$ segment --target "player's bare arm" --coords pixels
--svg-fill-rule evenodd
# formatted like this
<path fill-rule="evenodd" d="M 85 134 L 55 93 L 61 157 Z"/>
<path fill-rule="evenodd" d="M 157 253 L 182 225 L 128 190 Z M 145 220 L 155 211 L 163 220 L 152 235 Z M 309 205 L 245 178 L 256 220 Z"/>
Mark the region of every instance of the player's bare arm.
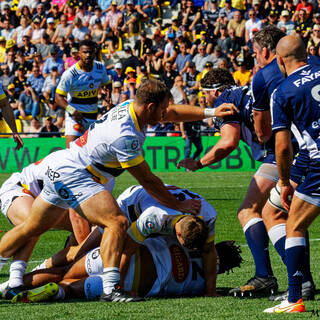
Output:
<path fill-rule="evenodd" d="M 221 129 L 221 137 L 213 148 L 199 160 L 197 161 L 190 158 L 181 160 L 176 167 L 179 168 L 183 167 L 193 171 L 195 171 L 204 167 L 210 165 L 219 161 L 223 159 L 229 155 L 233 150 L 237 148 L 239 143 L 240 137 L 240 124 L 230 123 L 224 125 Z"/>
<path fill-rule="evenodd" d="M 186 105 L 169 105 L 167 112 L 162 121 L 168 122 L 175 121 L 194 121 L 201 120 L 215 116 L 216 117 L 224 117 L 232 115 L 236 112 L 239 112 L 235 105 L 227 103 L 225 103 L 214 109 L 206 108 L 207 109 L 202 109 L 198 107 L 194 106 Z"/>
<path fill-rule="evenodd" d="M 80 123 L 85 120 L 85 119 L 81 112 L 78 111 L 74 108 L 69 105 L 67 101 L 66 97 L 56 92 L 55 97 L 55 101 L 57 104 L 59 106 L 66 110 L 74 119 L 76 122 Z"/>
<path fill-rule="evenodd" d="M 3 116 L 5 120 L 8 124 L 12 132 L 14 141 L 16 142 L 16 149 L 18 150 L 23 147 L 23 142 L 18 133 L 17 134 L 17 130 L 13 112 L 11 107 L 6 97 L 4 99 L 0 100 L 0 106 Z"/>
<path fill-rule="evenodd" d="M 253 110 L 253 112 L 254 126 L 257 137 L 260 143 L 264 143 L 268 141 L 272 135 L 271 116 L 271 114 L 269 110 L 265 111 L 259 111 Z"/>
<path fill-rule="evenodd" d="M 216 251 L 214 243 L 214 241 L 210 241 L 212 242 L 207 243 L 204 248 L 202 254 L 206 284 L 206 296 L 218 296 L 216 289 L 217 266 L 217 258 Z"/>

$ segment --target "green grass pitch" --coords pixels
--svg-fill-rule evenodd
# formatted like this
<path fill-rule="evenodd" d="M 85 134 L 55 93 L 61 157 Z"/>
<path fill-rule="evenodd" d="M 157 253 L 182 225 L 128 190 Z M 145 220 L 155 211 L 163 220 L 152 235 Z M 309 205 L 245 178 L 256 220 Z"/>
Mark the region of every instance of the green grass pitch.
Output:
<path fill-rule="evenodd" d="M 266 297 L 242 299 L 226 296 L 225 292 L 229 289 L 243 284 L 254 275 L 254 264 L 250 253 L 246 245 L 244 236 L 236 216 L 237 209 L 241 203 L 253 173 L 208 173 L 200 172 L 194 173 L 182 171 L 178 173 L 164 173 L 158 174 L 166 183 L 188 188 L 202 195 L 214 206 L 218 213 L 216 228 L 216 242 L 233 239 L 241 246 L 244 263 L 232 273 L 219 276 L 217 283 L 218 291 L 223 295 L 218 298 L 149 299 L 147 302 L 134 304 L 117 304 L 76 300 L 52 303 L 11 305 L 8 301 L 0 300 L 0 315 L 2 320 L 17 319 L 43 320 L 60 319 L 151 319 L 211 319 L 272 319 L 277 317 L 283 319 L 291 318 L 298 319 L 316 318 L 320 316 L 319 291 L 317 291 L 316 300 L 306 302 L 307 313 L 295 315 L 271 315 L 261 313 L 264 309 L 273 305 Z M 68 234 L 61 231 L 49 231 L 41 237 L 31 258 L 28 269 L 29 270 L 41 261 L 62 247 Z M 320 289 L 320 281 L 317 267 L 320 253 L 319 221 L 315 221 L 310 230 L 312 265 L 312 271 L 316 285 Z M 287 287 L 286 269 L 270 243 L 270 250 L 274 272 L 278 279 L 279 290 L 284 291 Z M 137 182 L 129 174 L 124 174 L 117 179 L 114 195 L 116 196 L 127 187 Z M 5 218 L 1 214 L 0 220 L 1 237 L 10 227 Z M 8 277 L 9 267 L 5 266 L 0 273 L 0 282 L 5 281 Z M 0 174 L 0 184 L 10 175 Z"/>

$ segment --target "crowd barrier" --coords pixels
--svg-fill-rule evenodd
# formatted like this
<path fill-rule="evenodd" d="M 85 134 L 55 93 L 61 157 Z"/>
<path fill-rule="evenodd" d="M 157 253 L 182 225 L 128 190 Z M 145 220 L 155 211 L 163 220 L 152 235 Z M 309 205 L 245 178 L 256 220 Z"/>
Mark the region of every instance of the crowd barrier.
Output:
<path fill-rule="evenodd" d="M 21 171 L 23 167 L 27 166 L 31 163 L 41 159 L 52 152 L 65 148 L 65 138 L 27 138 L 23 139 L 24 143 L 24 148 L 19 151 L 15 150 L 15 145 L 13 139 L 8 139 L 2 138 L 0 141 L 0 173 Z M 157 172 L 171 172 L 178 171 L 182 172 L 182 170 L 176 169 L 176 163 L 184 157 L 184 149 L 185 141 L 180 137 L 147 137 L 144 146 L 144 156 L 152 171 Z M 202 171 L 256 171 L 260 163 L 254 160 L 249 147 L 240 141 L 239 147 L 230 154 L 226 159 L 207 167 L 200 170 Z M 203 149 L 202 155 L 210 150 L 217 142 L 220 137 L 208 136 L 202 137 Z"/>

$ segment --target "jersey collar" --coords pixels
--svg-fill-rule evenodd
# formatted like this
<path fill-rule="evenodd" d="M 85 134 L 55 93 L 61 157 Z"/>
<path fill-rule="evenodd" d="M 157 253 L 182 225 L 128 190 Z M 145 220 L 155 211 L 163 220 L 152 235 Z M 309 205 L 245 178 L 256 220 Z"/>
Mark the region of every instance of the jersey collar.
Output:
<path fill-rule="evenodd" d="M 133 103 L 134 102 L 130 103 L 129 110 L 131 116 L 133 120 L 135 125 L 138 132 L 140 132 L 140 127 L 138 122 L 137 117 L 134 110 Z"/>

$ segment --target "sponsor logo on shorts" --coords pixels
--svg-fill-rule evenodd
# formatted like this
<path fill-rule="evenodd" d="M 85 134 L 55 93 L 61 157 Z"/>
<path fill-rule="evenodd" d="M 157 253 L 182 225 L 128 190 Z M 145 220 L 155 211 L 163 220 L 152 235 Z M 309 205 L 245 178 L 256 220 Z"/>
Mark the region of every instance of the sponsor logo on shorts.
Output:
<path fill-rule="evenodd" d="M 49 167 L 48 167 L 46 172 L 45 173 L 51 181 L 56 181 L 54 180 L 60 177 L 60 174 L 57 172 L 53 170 Z"/>
<path fill-rule="evenodd" d="M 93 251 L 92 254 L 92 259 L 97 259 L 99 257 L 100 253 L 100 249 L 97 249 Z"/>
<path fill-rule="evenodd" d="M 69 193 L 67 189 L 63 188 L 62 188 L 58 190 L 58 194 L 59 194 L 61 198 L 66 199 L 70 198 L 69 197 Z"/>
<path fill-rule="evenodd" d="M 90 261 L 88 258 L 86 262 L 87 263 L 86 268 L 87 266 L 87 271 L 89 275 L 92 274 L 92 270 L 91 266 Z"/>

